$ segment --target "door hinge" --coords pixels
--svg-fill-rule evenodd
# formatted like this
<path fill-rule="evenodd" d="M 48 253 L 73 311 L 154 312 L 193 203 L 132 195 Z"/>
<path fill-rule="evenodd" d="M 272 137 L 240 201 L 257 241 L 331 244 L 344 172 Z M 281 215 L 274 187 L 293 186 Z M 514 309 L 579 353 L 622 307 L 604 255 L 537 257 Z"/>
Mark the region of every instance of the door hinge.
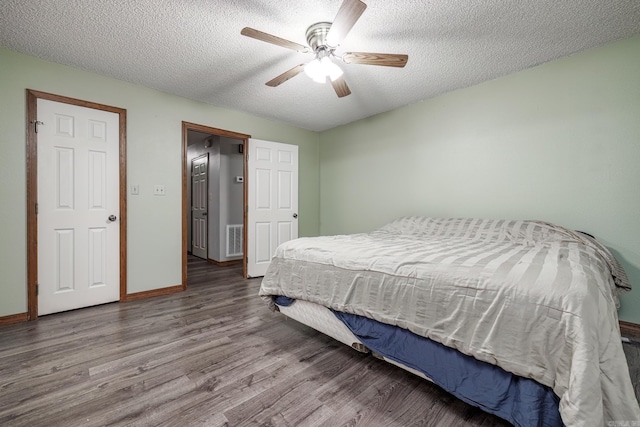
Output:
<path fill-rule="evenodd" d="M 36 283 L 36 294 L 38 297 L 39 293 L 39 284 Z"/>
<path fill-rule="evenodd" d="M 37 202 L 35 205 L 35 214 L 37 215 L 39 210 L 39 206 Z"/>

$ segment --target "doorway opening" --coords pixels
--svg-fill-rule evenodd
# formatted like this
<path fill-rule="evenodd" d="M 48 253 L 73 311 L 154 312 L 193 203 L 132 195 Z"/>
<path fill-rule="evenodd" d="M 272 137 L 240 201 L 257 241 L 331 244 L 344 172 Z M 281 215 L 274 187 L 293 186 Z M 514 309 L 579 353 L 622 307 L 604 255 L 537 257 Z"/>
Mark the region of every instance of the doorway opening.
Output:
<path fill-rule="evenodd" d="M 182 126 L 183 148 L 183 208 L 182 229 L 183 239 L 183 283 L 187 283 L 187 267 L 192 256 L 203 259 L 214 265 L 223 266 L 242 264 L 243 277 L 246 277 L 246 193 L 246 149 L 250 135 L 243 134 L 191 123 L 183 122 Z"/>

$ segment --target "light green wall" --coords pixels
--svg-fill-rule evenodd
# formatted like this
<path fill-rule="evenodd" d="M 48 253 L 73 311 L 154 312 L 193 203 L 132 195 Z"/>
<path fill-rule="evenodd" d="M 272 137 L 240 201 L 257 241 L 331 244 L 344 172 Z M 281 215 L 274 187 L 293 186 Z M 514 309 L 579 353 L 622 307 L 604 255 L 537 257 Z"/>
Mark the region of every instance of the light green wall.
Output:
<path fill-rule="evenodd" d="M 186 121 L 251 135 L 256 138 L 299 145 L 300 166 L 299 231 L 301 236 L 317 235 L 319 231 L 319 188 L 318 133 L 197 102 L 16 53 L 5 49 L 0 50 L 0 236 L 0 316 L 26 312 L 26 183 L 25 158 L 26 88 L 32 89 L 114 106 L 127 109 L 127 173 L 129 182 L 139 184 L 141 195 L 128 197 L 128 288 L 131 293 L 181 284 L 181 122 Z M 150 190 L 154 184 L 165 184 L 166 197 L 153 197 Z"/>
<path fill-rule="evenodd" d="M 514 74 L 321 133 L 320 138 L 321 212 L 321 234 L 349 233 L 371 230 L 398 216 L 414 214 L 434 216 L 540 219 L 592 233 L 618 255 L 636 289 L 623 296 L 620 317 L 624 320 L 640 323 L 640 35 Z"/>
<path fill-rule="evenodd" d="M 0 57 L 0 316 L 26 312 L 25 88 L 29 88 L 128 109 L 128 180 L 140 184 L 141 196 L 128 196 L 128 280 L 130 293 L 180 284 L 180 225 L 181 121 L 188 121 L 300 146 L 300 236 L 368 231 L 400 215 L 465 216 L 544 219 L 595 234 L 619 256 L 635 287 L 640 287 L 640 167 L 640 35 L 515 74 L 318 134 L 234 111 L 226 110 L 1 49 Z M 640 288 L 624 295 L 620 319 L 640 323 Z M 155 199 L 148 190 L 156 183 L 166 184 L 167 197 Z"/>

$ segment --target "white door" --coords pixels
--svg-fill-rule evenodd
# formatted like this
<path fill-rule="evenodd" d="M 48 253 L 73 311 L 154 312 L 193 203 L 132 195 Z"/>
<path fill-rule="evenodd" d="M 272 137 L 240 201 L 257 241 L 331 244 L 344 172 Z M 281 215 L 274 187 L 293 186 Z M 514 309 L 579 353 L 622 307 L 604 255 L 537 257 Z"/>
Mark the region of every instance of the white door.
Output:
<path fill-rule="evenodd" d="M 264 275 L 277 246 L 287 241 L 298 237 L 298 146 L 254 139 L 249 139 L 248 166 L 247 271 L 248 277 L 258 277 Z"/>
<path fill-rule="evenodd" d="M 119 300 L 120 274 L 119 247 L 119 116 L 115 113 L 46 100 L 38 98 L 37 106 L 39 126 L 37 135 L 38 239 L 38 315 L 42 315 Z"/>
<path fill-rule="evenodd" d="M 207 208 L 208 192 L 208 183 L 207 179 L 208 173 L 208 153 L 192 160 L 192 254 L 203 259 L 207 259 L 207 232 L 208 212 Z"/>

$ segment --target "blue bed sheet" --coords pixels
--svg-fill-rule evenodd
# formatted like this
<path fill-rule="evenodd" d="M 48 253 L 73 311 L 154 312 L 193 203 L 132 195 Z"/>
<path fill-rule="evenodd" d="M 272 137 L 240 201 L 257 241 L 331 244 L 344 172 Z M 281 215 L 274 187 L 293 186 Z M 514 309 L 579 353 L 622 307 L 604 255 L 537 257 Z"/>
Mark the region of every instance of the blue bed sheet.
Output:
<path fill-rule="evenodd" d="M 421 372 L 442 388 L 460 399 L 521 427 L 552 427 L 563 426 L 558 407 L 559 399 L 551 389 L 530 379 L 517 376 L 505 371 L 499 367 L 483 362 L 404 329 L 382 323 L 360 316 L 334 311 L 335 315 L 370 349 L 388 358 Z M 289 306 L 295 301 L 291 298 L 279 296 L 275 301 L 278 306 Z"/>

